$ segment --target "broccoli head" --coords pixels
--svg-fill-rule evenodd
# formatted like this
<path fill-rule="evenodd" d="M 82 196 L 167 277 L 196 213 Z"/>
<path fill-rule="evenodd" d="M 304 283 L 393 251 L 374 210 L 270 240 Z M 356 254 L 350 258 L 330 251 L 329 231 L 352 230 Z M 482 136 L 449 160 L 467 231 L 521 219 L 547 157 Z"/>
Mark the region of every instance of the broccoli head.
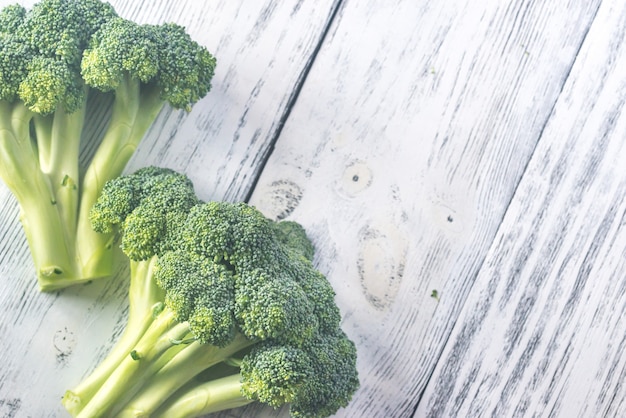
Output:
<path fill-rule="evenodd" d="M 216 62 L 207 49 L 193 40 L 183 28 L 173 23 L 158 25 L 141 25 L 120 17 L 109 3 L 99 0 L 42 0 L 29 9 L 14 4 L 0 9 L 0 177 L 15 196 L 42 290 L 51 291 L 96 278 L 109 276 L 113 269 L 113 235 L 97 233 L 91 228 L 89 213 L 106 182 L 121 175 L 140 142 L 165 105 L 189 111 L 195 103 L 209 92 Z M 91 113 L 108 117 L 104 134 L 90 139 L 84 126 Z M 78 161 L 82 141 L 92 141 L 95 152 L 88 162 Z M 113 100 L 88 100 L 92 95 L 111 95 Z"/>
<path fill-rule="evenodd" d="M 335 292 L 326 277 L 312 266 L 313 247 L 303 228 L 294 222 L 274 222 L 246 203 L 200 202 L 192 196 L 193 188 L 185 176 L 166 169 L 150 167 L 108 182 L 92 211 L 92 221 L 95 229 L 107 232 L 114 230 L 121 235 L 122 250 L 131 260 L 129 323 L 124 334 L 130 340 L 117 345 L 102 365 L 78 387 L 66 393 L 63 403 L 73 416 L 83 417 L 109 415 L 119 416 L 192 417 L 257 401 L 273 407 L 289 404 L 293 417 L 325 417 L 346 406 L 359 384 L 356 366 L 356 347 L 340 328 L 341 314 L 335 302 Z"/>

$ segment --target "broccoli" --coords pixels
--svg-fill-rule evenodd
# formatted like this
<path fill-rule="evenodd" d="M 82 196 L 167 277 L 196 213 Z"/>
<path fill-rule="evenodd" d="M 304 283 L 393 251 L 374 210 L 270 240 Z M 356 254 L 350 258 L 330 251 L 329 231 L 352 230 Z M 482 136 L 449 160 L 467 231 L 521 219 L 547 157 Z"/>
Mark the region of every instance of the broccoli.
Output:
<path fill-rule="evenodd" d="M 273 222 L 247 203 L 203 202 L 196 198 L 192 185 L 185 175 L 164 168 L 148 167 L 108 182 L 90 214 L 94 230 L 120 235 L 120 246 L 131 262 L 129 319 L 123 335 L 104 361 L 74 389 L 66 392 L 62 402 L 73 417 L 117 416 L 192 417 L 257 402 L 276 407 L 288 404 L 293 417 L 326 417 L 346 406 L 359 385 L 356 363 L 356 346 L 340 328 L 341 314 L 334 300 L 335 292 L 325 276 L 313 267 L 313 247 L 303 227 L 292 221 Z"/>
<path fill-rule="evenodd" d="M 113 269 L 113 235 L 96 233 L 90 226 L 89 212 L 106 182 L 121 175 L 141 140 L 165 105 L 187 111 L 210 90 L 216 60 L 204 47 L 193 41 L 183 28 L 175 24 L 141 25 L 118 16 L 112 6 L 99 0 L 42 0 L 28 10 L 17 4 L 0 9 L 0 177 L 15 197 L 20 208 L 20 218 L 31 251 L 41 291 L 52 291 L 95 278 L 110 276 Z M 84 125 L 99 115 L 108 115 L 105 132 L 89 138 Z M 96 150 L 85 168 L 79 163 L 79 156 L 86 141 Z M 102 100 L 88 100 L 98 96 Z"/>

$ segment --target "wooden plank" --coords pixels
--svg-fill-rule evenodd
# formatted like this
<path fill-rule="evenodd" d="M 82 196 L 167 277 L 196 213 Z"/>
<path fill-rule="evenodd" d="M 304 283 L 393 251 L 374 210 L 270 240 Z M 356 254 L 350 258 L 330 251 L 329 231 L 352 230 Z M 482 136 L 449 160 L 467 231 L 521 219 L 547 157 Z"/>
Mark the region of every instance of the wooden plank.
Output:
<path fill-rule="evenodd" d="M 319 55 L 250 201 L 270 216 L 297 220 L 307 227 L 318 249 L 316 263 L 336 287 L 347 333 L 357 342 L 362 385 L 352 404 L 337 415 L 360 417 L 402 417 L 411 416 L 432 372 L 548 118 L 597 9 L 599 1 L 544 2 L 540 1 L 478 1 L 432 2 L 399 1 L 384 4 L 372 1 L 345 2 Z M 434 288 L 440 294 L 440 301 L 430 296 Z"/>
<path fill-rule="evenodd" d="M 626 110 L 626 47 L 626 6 L 622 1 L 606 0 L 602 5 L 546 128 L 450 338 L 416 415 L 420 417 L 458 416 L 463 417 L 493 416 L 608 417 L 626 416 L 626 393 L 623 386 L 626 369 L 625 343 L 626 317 L 625 269 L 626 265 Z"/>
<path fill-rule="evenodd" d="M 308 2 L 294 1 L 221 1 L 201 2 L 190 0 L 134 1 L 116 0 L 111 2 L 122 16 L 146 23 L 173 21 L 185 26 L 192 37 L 208 47 L 219 58 L 212 92 L 195 106 L 191 113 L 164 111 L 132 161 L 129 170 L 152 164 L 171 167 L 188 173 L 195 183 L 200 198 L 239 200 L 245 198 L 275 137 L 277 129 L 325 28 L 335 6 L 335 0 Z M 55 294 L 40 294 L 37 290 L 33 267 L 17 217 L 16 203 L 2 184 L 0 192 L 0 263 L 3 281 L 0 296 L 0 416 L 64 417 L 60 401 L 65 390 L 75 385 L 106 353 L 125 324 L 126 284 L 123 274 L 114 279 Z M 14 2 L 2 0 L 0 7 Z"/>

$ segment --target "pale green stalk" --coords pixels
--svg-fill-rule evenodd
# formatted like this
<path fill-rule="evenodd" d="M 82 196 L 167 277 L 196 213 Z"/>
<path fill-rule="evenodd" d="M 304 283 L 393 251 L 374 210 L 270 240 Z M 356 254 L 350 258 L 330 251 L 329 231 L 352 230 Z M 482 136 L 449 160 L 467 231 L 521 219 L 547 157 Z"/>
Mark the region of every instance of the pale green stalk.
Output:
<path fill-rule="evenodd" d="M 169 400 L 166 405 L 158 410 L 155 414 L 151 415 L 154 418 L 193 418 L 216 412 L 239 407 L 252 403 L 254 401 L 245 397 L 241 393 L 241 387 L 240 376 L 238 373 L 233 375 L 213 380 L 199 384 L 186 391 L 182 391 Z"/>
<path fill-rule="evenodd" d="M 55 186 L 50 178 L 41 171 L 38 150 L 30 134 L 30 122 L 35 115 L 20 102 L 10 103 L 0 100 L 0 147 L 3 151 L 0 156 L 0 176 L 18 201 L 20 208 L 20 217 L 36 268 L 41 290 L 50 291 L 63 287 L 67 281 L 73 279 L 76 266 L 71 241 L 67 239 L 67 232 L 64 221 L 65 209 L 71 210 L 64 203 L 60 209 Z"/>
<path fill-rule="evenodd" d="M 172 312 L 166 309 L 155 318 L 147 329 L 145 333 L 138 341 L 129 355 L 124 357 L 120 363 L 93 396 L 75 416 L 79 418 L 88 418 L 110 416 L 116 416 L 111 412 L 112 408 L 124 403 L 124 399 L 136 392 L 147 383 L 151 376 L 147 371 L 151 370 L 151 366 L 173 345 L 172 341 L 179 339 L 188 333 L 188 326 L 177 322 Z"/>
<path fill-rule="evenodd" d="M 131 276 L 129 288 L 129 300 L 128 321 L 125 329 L 113 348 L 106 357 L 90 375 L 81 381 L 79 385 L 70 391 L 67 391 L 62 401 L 66 409 L 73 415 L 77 415 L 124 359 L 129 356 L 139 340 L 144 334 L 158 313 L 163 299 L 163 291 L 154 283 L 153 274 L 156 257 L 145 261 L 130 261 Z"/>
<path fill-rule="evenodd" d="M 139 80 L 126 77 L 116 90 L 110 122 L 106 132 L 84 175 L 81 187 L 81 197 L 76 238 L 78 259 L 83 267 L 82 276 L 95 278 L 110 275 L 113 262 L 112 234 L 100 234 L 92 230 L 90 222 L 89 212 L 97 200 L 106 182 L 120 176 L 143 138 L 165 104 L 157 88 L 142 84 Z"/>
<path fill-rule="evenodd" d="M 255 343 L 241 334 L 237 334 L 234 340 L 224 347 L 220 347 L 194 342 L 182 350 L 154 374 L 117 416 L 120 417 L 149 416 L 153 413 L 170 397 L 178 390 L 200 373 L 209 368 L 224 361 L 243 349 Z"/>

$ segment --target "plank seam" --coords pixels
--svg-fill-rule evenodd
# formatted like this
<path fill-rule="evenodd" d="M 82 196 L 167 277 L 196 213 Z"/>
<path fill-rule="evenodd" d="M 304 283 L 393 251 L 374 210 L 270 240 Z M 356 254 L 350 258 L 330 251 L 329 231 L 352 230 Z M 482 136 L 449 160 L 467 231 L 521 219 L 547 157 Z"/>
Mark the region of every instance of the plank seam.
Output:
<path fill-rule="evenodd" d="M 588 35 L 596 20 L 598 12 L 602 3 L 601 1 L 594 12 L 590 23 L 581 39 L 571 64 L 564 78 L 560 87 L 559 92 L 556 96 L 548 115 L 538 135 L 532 151 L 527 160 L 522 171 L 522 174 L 514 188 L 502 216 L 501 223 L 505 218 L 514 199 L 517 194 L 520 185 L 525 177 L 525 174 L 531 162 L 534 158 L 539 144 L 548 125 L 555 115 L 555 110 L 556 106 L 559 102 L 565 87 L 571 75 L 573 69 L 577 62 L 581 50 L 587 39 Z M 477 274 L 482 270 L 483 260 Z"/>
<path fill-rule="evenodd" d="M 569 79 L 570 79 L 572 71 L 578 61 L 580 53 L 595 22 L 602 3 L 601 1 L 593 12 L 593 16 L 581 39 L 573 59 L 562 81 L 559 91 L 545 120 L 538 135 L 532 151 L 524 166 L 522 173 L 515 186 L 508 202 L 502 216 L 500 225 L 494 234 L 494 238 L 498 235 L 502 222 L 506 217 L 509 211 L 510 207 L 516 196 L 529 166 L 535 155 L 539 144 L 549 123 L 555 115 L 555 109 L 560 100 Z M 417 412 L 427 388 L 429 385 L 434 374 L 436 367 L 442 359 L 441 357 L 450 340 L 451 333 L 448 333 L 443 344 L 441 345 L 442 349 L 439 353 L 438 359 L 435 363 L 435 367 L 429 373 L 421 390 L 416 398 L 416 402 L 411 417 L 418 418 Z M 489 251 L 487 251 L 471 282 L 475 283 L 476 279 L 483 269 L 486 258 Z M 450 329 L 454 329 L 459 321 L 459 316 L 453 322 Z M 461 307 L 459 311 L 463 311 L 464 307 Z M 492 242 L 491 247 L 495 244 Z"/>
<path fill-rule="evenodd" d="M 275 146 L 290 115 L 296 103 L 311 70 L 322 47 L 336 20 L 340 10 L 343 6 L 346 0 L 337 0 L 332 6 L 328 20 L 322 30 L 320 37 L 296 82 L 292 92 L 288 98 L 284 111 L 278 122 L 277 127 L 262 158 L 260 163 L 251 182 L 250 188 L 245 196 L 244 201 L 249 202 L 255 190 L 267 164 L 274 150 Z"/>

